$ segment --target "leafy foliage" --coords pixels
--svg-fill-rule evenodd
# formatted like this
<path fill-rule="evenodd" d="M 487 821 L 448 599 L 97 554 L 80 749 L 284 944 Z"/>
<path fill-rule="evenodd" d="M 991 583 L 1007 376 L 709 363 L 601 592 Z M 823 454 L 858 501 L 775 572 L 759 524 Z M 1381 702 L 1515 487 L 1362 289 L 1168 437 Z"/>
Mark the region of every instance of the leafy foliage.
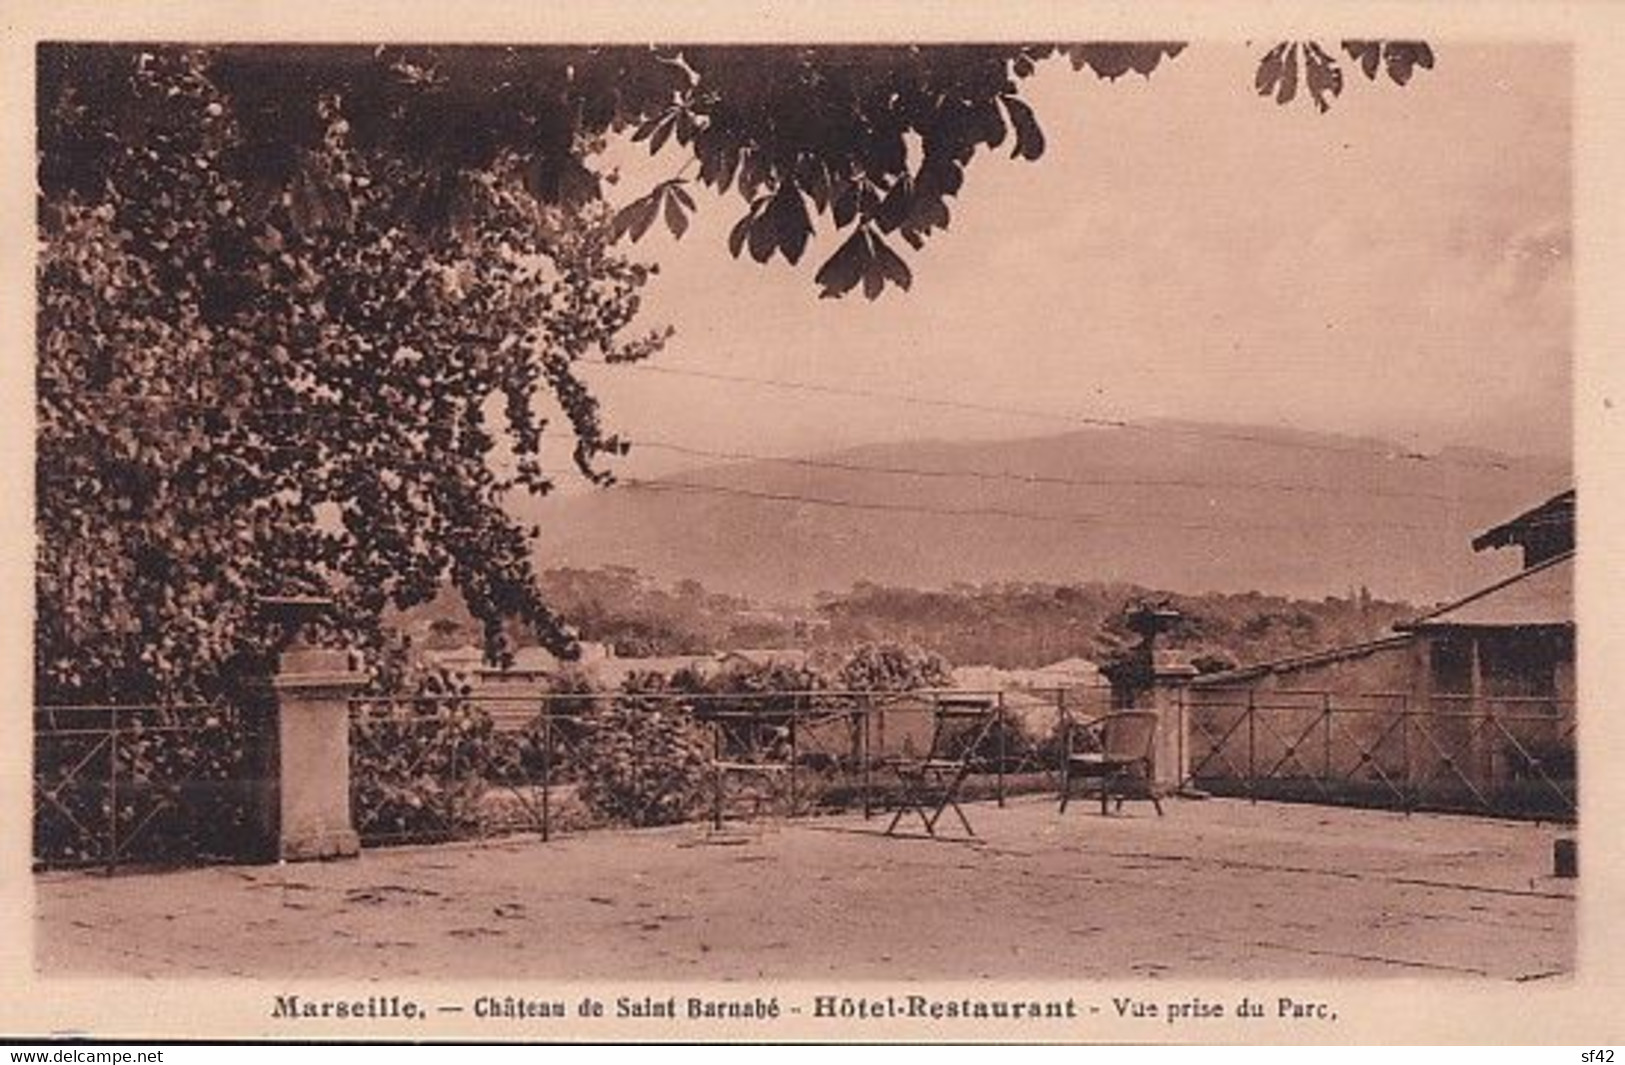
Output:
<path fill-rule="evenodd" d="M 1243 664 L 1373 639 L 1416 611 L 1411 604 L 1375 599 L 1364 589 L 1315 600 L 1251 593 L 1178 594 L 1126 584 L 1016 582 L 926 590 L 861 583 L 844 593 L 822 595 L 815 606 L 766 612 L 747 598 L 711 592 L 692 579 L 664 589 L 628 567 L 546 572 L 542 583 L 550 601 L 581 626 L 581 636 L 618 644 L 624 656 L 706 654 L 740 646 L 804 647 L 822 669 L 812 689 L 879 686 L 895 667 L 900 675 L 925 682 L 938 674 L 928 661 L 1032 669 L 1074 656 L 1101 662 L 1139 641 L 1121 620 L 1124 604 L 1150 599 L 1165 600 L 1185 618 L 1164 642 L 1212 671 L 1224 663 Z"/>
<path fill-rule="evenodd" d="M 658 697 L 666 688 L 665 679 L 646 674 L 629 677 L 616 697 L 598 701 L 586 720 L 586 734 L 582 752 L 580 796 L 590 810 L 604 817 L 636 827 L 687 821 L 705 807 L 710 748 L 705 734 L 683 702 Z"/>
<path fill-rule="evenodd" d="M 1277 43 L 1260 61 L 1255 81 L 1258 95 L 1273 97 L 1278 104 L 1288 104 L 1297 96 L 1300 80 L 1319 111 L 1324 113 L 1344 89 L 1344 77 L 1338 60 L 1316 41 Z M 1394 84 L 1403 86 L 1408 83 L 1417 67 L 1431 69 L 1435 63 L 1431 48 L 1424 42 L 1347 40 L 1342 43 L 1343 51 L 1356 62 L 1367 79 L 1375 81 L 1380 70 L 1385 70 Z"/>
<path fill-rule="evenodd" d="M 731 661 L 715 676 L 705 683 L 704 690 L 714 694 L 746 694 L 772 696 L 777 693 L 805 693 L 828 687 L 827 680 L 817 670 L 806 665 L 779 660 L 762 661 Z M 790 700 L 776 700 L 770 698 L 756 704 L 769 709 L 791 709 Z"/>
<path fill-rule="evenodd" d="M 118 861 L 159 862 L 242 856 L 249 841 L 244 735 L 240 718 L 226 707 L 180 709 L 148 708 L 137 711 L 75 710 L 36 719 L 34 775 L 37 798 L 33 823 L 34 860 L 47 865 L 73 865 L 108 861 L 116 847 Z"/>
<path fill-rule="evenodd" d="M 372 840 L 395 841 L 458 837 L 476 832 L 480 824 L 479 806 L 489 781 L 502 779 L 514 758 L 517 737 L 497 732 L 488 712 L 465 700 L 428 696 L 399 706 L 373 706 L 351 720 L 351 799 L 353 820 L 362 835 Z"/>
<path fill-rule="evenodd" d="M 1429 44 L 1419 41 L 1348 40 L 1343 42 L 1344 51 L 1359 64 L 1361 70 L 1369 80 L 1376 81 L 1380 67 L 1396 85 L 1407 85 L 1417 67 L 1431 70 L 1434 65 L 1434 57 Z"/>
<path fill-rule="evenodd" d="M 908 281 L 888 237 L 916 248 L 950 221 L 947 201 L 959 193 L 975 155 L 1008 146 L 1012 157 L 1036 161 L 1046 148 L 1039 119 L 1020 95 L 1021 83 L 1053 56 L 1105 79 L 1152 72 L 1185 49 L 1180 42 L 1091 42 L 1017 45 L 804 47 L 659 46 L 643 48 L 331 47 L 298 51 L 266 45 L 210 50 L 209 75 L 244 104 L 239 115 L 245 134 L 235 161 L 262 191 L 277 191 L 295 177 L 326 134 L 312 106 L 328 96 L 343 99 L 359 145 L 411 160 L 424 176 L 407 203 L 413 222 L 430 226 L 454 221 L 463 209 L 459 177 L 511 158 L 519 165 L 526 189 L 545 202 L 577 204 L 600 197 L 606 177 L 593 169 L 590 151 L 607 134 L 625 133 L 655 155 L 670 147 L 688 153 L 697 175 L 664 180 L 620 211 L 613 231 L 637 238 L 660 220 L 681 237 L 695 208 L 690 183 L 738 196 L 746 208 L 728 238 L 733 254 L 799 262 L 819 216 L 848 231 L 844 258 L 820 264 L 825 294 L 845 293 L 855 263 L 866 294 Z M 1343 88 L 1333 50 L 1313 41 L 1276 44 L 1259 63 L 1258 89 L 1286 103 L 1296 95 L 1301 52 L 1312 95 L 1323 110 Z M 100 131 L 50 125 L 42 129 L 49 149 L 41 180 L 47 189 L 99 187 L 110 147 Z M 120 51 L 103 48 L 60 49 L 42 71 L 42 98 L 67 82 L 81 84 L 100 106 L 128 113 L 116 97 Z M 1380 65 L 1397 85 L 1434 60 L 1423 42 L 1350 40 L 1341 47 L 1373 81 Z"/>
<path fill-rule="evenodd" d="M 41 211 L 38 394 L 40 484 L 36 680 L 47 700 L 154 699 L 219 689 L 229 664 L 268 639 L 254 620 L 257 595 L 337 592 L 340 624 L 350 639 L 373 644 L 383 608 L 425 600 L 449 577 L 482 624 L 494 655 L 506 650 L 501 619 L 515 616 L 552 645 L 566 647 L 571 636 L 537 594 L 527 536 L 502 507 L 509 492 L 546 493 L 553 484 L 540 465 L 547 403 L 564 411 L 578 469 L 597 480 L 596 456 L 621 450 L 573 366 L 582 356 L 639 359 L 658 347 L 658 336 L 622 341 L 649 271 L 613 254 L 604 211 L 543 205 L 525 191 L 521 161 L 505 157 L 449 182 L 453 226 L 413 226 L 425 185 L 442 176 L 382 145 L 359 142 L 339 96 L 305 100 L 316 137 L 278 186 L 265 188 L 252 121 L 258 102 L 229 94 L 208 54 L 173 49 L 133 54 L 92 50 L 108 80 L 85 87 L 66 75 L 85 50 L 64 48 L 42 93 L 42 179 L 51 193 Z M 94 184 L 80 170 L 52 189 L 56 168 L 95 148 Z"/>
<path fill-rule="evenodd" d="M 762 642 L 763 633 L 749 600 L 709 591 L 693 580 L 661 588 L 631 568 L 611 566 L 591 569 L 569 568 L 549 569 L 540 574 L 540 585 L 549 603 L 575 626 L 582 638 L 607 643 L 623 657 L 699 654 L 734 646 L 751 646 Z"/>
<path fill-rule="evenodd" d="M 913 274 L 893 243 L 897 238 L 916 250 L 951 221 L 950 200 L 959 194 L 975 155 L 1010 145 L 1010 157 L 1037 161 L 1047 146 L 1039 120 L 1020 94 L 1020 84 L 1051 56 L 1064 55 L 1074 68 L 1111 80 L 1131 72 L 1146 76 L 1185 48 L 1179 42 L 1099 42 L 1067 45 L 741 49 L 683 47 L 656 53 L 684 76 L 670 88 L 671 98 L 639 123 L 632 137 L 657 154 L 669 143 L 691 151 L 700 183 L 722 193 L 734 190 L 747 207 L 728 234 L 729 251 L 765 264 L 777 255 L 796 265 L 823 217 L 846 236 L 814 275 L 824 297 L 840 297 L 860 287 L 873 300 L 890 284 L 907 291 Z M 1297 51 L 1304 50 L 1309 89 L 1323 112 L 1342 90 L 1341 72 L 1319 43 L 1278 44 L 1261 61 L 1257 84 L 1287 103 L 1297 91 Z M 681 237 L 694 204 L 675 177 L 623 208 L 621 230 L 637 238 L 663 213 L 673 234 Z M 1363 65 L 1366 48 L 1376 48 L 1397 84 L 1405 83 L 1413 65 L 1432 66 L 1425 43 L 1345 42 L 1345 46 Z"/>
<path fill-rule="evenodd" d="M 1071 585 L 1008 583 L 930 591 L 863 584 L 840 596 L 824 596 L 818 609 L 825 622 L 818 639 L 830 647 L 849 647 L 872 641 L 905 641 L 961 664 L 988 664 L 1008 668 L 1034 668 L 1074 656 L 1107 662 L 1140 640 L 1123 622 L 1124 605 L 1149 598 L 1163 599 L 1184 617 L 1163 644 L 1195 656 L 1239 663 L 1256 662 L 1371 639 L 1389 631 L 1393 623 L 1416 613 L 1409 604 L 1377 600 L 1362 592 L 1319 600 L 1298 600 L 1255 593 L 1208 593 L 1200 595 L 1157 593 L 1133 585 L 1094 583 Z"/>
<path fill-rule="evenodd" d="M 883 642 L 862 645 L 853 652 L 841 666 L 836 679 L 837 686 L 854 691 L 883 691 L 892 692 L 947 687 L 952 685 L 952 671 L 947 661 L 937 654 L 897 643 Z"/>
<path fill-rule="evenodd" d="M 265 593 L 336 594 L 344 638 L 372 644 L 383 609 L 425 601 L 448 576 L 482 626 L 491 657 L 507 654 L 512 618 L 549 646 L 567 650 L 573 635 L 538 593 L 523 529 L 503 511 L 510 492 L 546 493 L 553 484 L 541 461 L 548 407 L 562 411 L 577 469 L 602 482 L 595 458 L 622 450 L 576 368 L 582 358 L 635 361 L 658 349 L 662 334 L 628 337 L 650 269 L 622 258 L 613 244 L 663 223 L 681 237 L 695 208 L 694 186 L 737 195 L 745 207 L 728 238 L 733 255 L 799 263 L 826 222 L 841 239 L 813 276 L 826 296 L 909 288 L 914 273 L 901 254 L 946 227 L 974 157 L 989 150 L 1037 160 L 1046 141 L 1020 84 L 1051 56 L 1103 78 L 1150 73 L 1185 47 L 1172 41 L 939 47 L 606 48 L 43 45 L 37 82 L 39 212 L 37 686 L 46 699 L 162 699 L 221 690 L 236 663 L 266 649 L 252 606 Z M 595 161 L 608 136 L 690 154 L 684 170 L 610 217 Z M 1380 68 L 1398 85 L 1434 61 L 1425 44 L 1360 40 L 1343 46 L 1372 81 Z M 1284 102 L 1296 87 L 1296 43 L 1265 57 L 1271 91 Z M 1342 89 L 1328 52 L 1311 44 L 1310 90 L 1322 107 Z"/>

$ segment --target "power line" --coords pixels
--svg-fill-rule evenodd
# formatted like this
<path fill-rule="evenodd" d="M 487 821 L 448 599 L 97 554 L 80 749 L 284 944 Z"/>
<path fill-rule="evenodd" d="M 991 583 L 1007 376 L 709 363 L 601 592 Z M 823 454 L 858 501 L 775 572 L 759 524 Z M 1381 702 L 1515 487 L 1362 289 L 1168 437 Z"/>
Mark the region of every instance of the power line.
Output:
<path fill-rule="evenodd" d="M 1143 515 L 1140 520 L 1130 521 L 1097 514 L 1069 514 L 986 507 L 952 507 L 886 502 L 875 502 L 788 492 L 776 492 L 659 478 L 622 478 L 615 483 L 637 490 L 709 494 L 767 502 L 875 512 L 898 513 L 953 518 L 989 518 L 1064 525 L 1088 528 L 1129 528 L 1143 531 L 1149 524 L 1159 529 L 1236 533 L 1302 529 L 1301 522 L 1256 522 L 1198 523 L 1160 515 Z M 1416 532 L 1430 531 L 1434 526 L 1392 522 L 1341 522 L 1340 528 Z M 76 479 L 78 475 L 57 471 L 43 471 L 48 479 Z M 410 468 L 442 470 L 429 464 L 411 461 L 399 464 Z M 543 475 L 557 476 L 579 471 L 542 468 Z"/>
<path fill-rule="evenodd" d="M 656 365 L 642 362 L 624 362 L 584 356 L 580 361 L 593 364 L 628 368 L 640 371 L 739 384 L 746 384 L 858 398 L 885 400 L 913 405 L 1024 417 L 1067 424 L 1116 429 L 1130 429 L 1141 428 L 1135 423 L 1121 419 L 1082 416 L 1063 413 L 920 396 L 910 394 L 807 382 L 799 382 Z"/>
<path fill-rule="evenodd" d="M 657 365 L 644 362 L 612 361 L 601 357 L 581 356 L 575 362 L 719 382 L 973 412 L 1029 418 L 1076 426 L 1201 439 L 1227 440 L 1283 449 L 1395 459 L 1412 462 L 1509 471 L 1512 465 L 1505 461 L 1469 459 L 1409 451 L 1382 451 L 1367 447 L 1278 438 L 1216 427 L 1160 424 L 921 396 L 914 394 Z M 340 420 L 396 424 L 386 417 L 315 408 L 244 407 L 228 412 L 235 416 L 303 418 L 335 418 Z M 73 394 L 132 403 L 145 403 L 211 413 L 228 413 L 218 405 L 176 398 L 80 389 Z M 445 425 L 460 420 L 457 416 L 425 422 L 420 425 Z M 322 397 L 330 401 L 340 401 L 340 397 Z"/>
<path fill-rule="evenodd" d="M 888 401 L 913 405 L 1030 418 L 1080 426 L 1209 439 L 1222 439 L 1280 448 L 1403 459 L 1409 461 L 1509 471 L 1510 463 L 1490 460 L 1472 460 L 1410 451 L 1382 452 L 1367 447 L 1289 440 L 1217 428 L 1148 423 L 1124 419 L 1077 415 L 1059 412 L 920 396 L 913 394 L 666 366 L 583 356 L 578 362 L 631 369 L 636 371 L 755 386 Z"/>
<path fill-rule="evenodd" d="M 771 502 L 801 504 L 834 508 L 963 518 L 984 517 L 1063 524 L 1095 528 L 1108 527 L 1146 528 L 1147 521 L 1126 521 L 1099 515 L 1060 514 L 995 508 L 962 508 L 866 501 L 783 492 L 764 491 L 665 479 L 625 478 L 620 483 L 635 489 L 713 494 Z M 1157 518 L 1155 527 L 1197 531 L 1263 531 L 1302 528 L 1301 523 L 1238 523 L 1210 524 L 1174 521 Z M 1425 531 L 1433 527 L 1399 523 L 1366 522 L 1362 523 L 1340 523 L 1340 527 L 1388 530 Z"/>
<path fill-rule="evenodd" d="M 991 507 L 954 507 L 855 500 L 844 498 L 748 489 L 661 478 L 619 478 L 614 484 L 637 490 L 711 494 L 768 502 L 802 504 L 831 508 L 955 518 L 991 518 L 1095 528 L 1145 528 L 1150 520 L 1160 529 L 1227 532 L 1270 531 L 1301 528 L 1301 523 L 1196 523 L 1158 515 L 1143 515 L 1142 520 L 1130 521 L 1097 514 L 1066 514 Z M 1432 527 L 1401 523 L 1365 522 L 1361 523 L 1340 523 L 1340 527 L 1354 529 L 1424 531 Z M 441 473 L 445 468 L 427 463 L 407 461 L 390 463 L 389 469 L 400 467 Z M 75 481 L 85 475 L 61 470 L 42 470 L 44 480 Z M 580 471 L 545 467 L 539 471 L 548 476 L 563 476 Z"/>
<path fill-rule="evenodd" d="M 894 465 L 867 464 L 825 459 L 757 454 L 752 452 L 710 450 L 660 440 L 634 439 L 628 442 L 635 448 L 647 448 L 698 457 L 779 464 L 812 469 L 930 479 L 962 479 L 989 482 L 1009 482 L 1023 485 L 1094 488 L 1103 487 L 1128 487 L 1248 490 L 1325 495 L 1347 494 L 1342 488 L 1325 485 L 1264 481 L 1211 481 L 1194 478 L 1079 478 L 1011 471 L 962 470 Z M 1359 494 L 1373 497 L 1419 499 L 1444 502 L 1491 501 L 1500 497 L 1477 497 L 1433 492 L 1368 489 Z"/>
<path fill-rule="evenodd" d="M 722 460 L 760 462 L 850 473 L 941 480 L 970 480 L 985 483 L 1011 483 L 1031 487 L 1123 487 L 1213 489 L 1321 495 L 1346 495 L 1341 489 L 1324 485 L 1261 481 L 1212 481 L 1193 478 L 1075 478 L 1010 471 L 965 470 L 869 464 L 698 448 L 659 440 L 640 439 L 627 441 L 633 447 Z M 1370 488 L 1359 493 L 1366 497 L 1428 500 L 1445 503 L 1468 502 L 1499 502 L 1499 497 L 1461 495 Z M 291 454 L 308 456 L 313 461 L 323 458 L 321 445 L 317 442 L 277 443 L 257 441 L 251 445 L 251 453 Z M 428 462 L 411 456 L 392 454 L 387 460 L 388 467 L 442 473 L 449 469 L 444 462 Z M 538 472 L 550 477 L 580 476 L 588 480 L 579 468 L 541 467 Z M 366 453 L 346 457 L 335 451 L 324 458 L 336 463 L 348 458 L 347 465 L 374 458 Z M 614 478 L 613 483 L 631 483 L 629 479 L 608 468 L 598 471 Z M 571 434 L 543 432 L 546 439 L 575 439 Z M 622 456 L 608 451 L 601 454 L 611 459 Z M 510 455 L 505 465 L 516 465 Z M 494 473 L 505 475 L 499 468 Z"/>
<path fill-rule="evenodd" d="M 1296 528 L 1297 523 L 1196 523 L 1180 520 L 1178 515 L 1142 515 L 1141 521 L 1127 521 L 1098 514 L 1064 514 L 995 507 L 954 507 L 888 502 L 872 502 L 845 498 L 770 491 L 663 478 L 615 476 L 607 487 L 622 486 L 637 489 L 714 494 L 772 502 L 801 503 L 825 507 L 949 517 L 982 517 L 1099 527 L 1143 528 L 1145 519 L 1155 520 L 1158 527 L 1202 531 L 1266 531 Z M 438 476 L 447 472 L 446 464 L 393 455 L 383 469 L 407 469 Z M 1428 527 L 1411 524 L 1382 522 L 1342 522 L 1342 528 L 1423 531 Z M 43 470 L 48 480 L 73 481 L 92 475 L 63 470 Z M 544 476 L 555 478 L 581 474 L 580 469 L 543 466 L 537 469 Z M 266 451 L 312 451 L 311 445 L 261 445 Z M 1167 482 L 1145 482 L 1122 479 L 1121 484 L 1161 484 Z M 865 472 L 897 472 L 878 468 L 854 467 Z M 1198 482 L 1189 482 L 1196 487 L 1225 487 Z M 508 476 L 503 470 L 491 470 L 498 477 Z M 951 476 L 953 471 L 933 471 Z M 816 465 L 828 465 L 805 460 Z"/>
<path fill-rule="evenodd" d="M 1009 471 L 959 470 L 911 466 L 868 464 L 837 460 L 706 449 L 657 439 L 627 439 L 612 433 L 607 439 L 618 439 L 632 446 L 729 461 L 754 461 L 855 473 L 938 479 L 961 479 L 988 482 L 1004 481 L 1032 486 L 1099 487 L 1133 487 L 1247 490 L 1323 495 L 1344 494 L 1335 486 L 1269 481 L 1212 481 L 1194 478 L 1077 478 Z M 400 422 L 379 416 L 315 408 L 244 408 L 229 414 L 270 417 L 325 418 L 357 424 L 387 424 L 399 428 Z M 202 413 L 229 413 L 219 406 L 169 397 L 81 390 L 79 396 L 161 406 Z M 1407 498 L 1446 502 L 1491 501 L 1491 497 L 1459 495 L 1448 493 L 1367 488 L 1361 494 L 1377 498 Z M 1380 458 L 1382 454 L 1368 449 L 1338 447 L 1226 433 L 1235 438 L 1309 450 L 1327 450 Z M 258 450 L 289 451 L 305 450 L 313 445 L 255 444 Z M 461 418 L 447 418 L 414 424 L 411 428 L 454 426 Z M 1155 433 L 1165 431 L 1158 427 L 1113 422 L 1111 426 Z M 543 439 L 576 440 L 575 433 L 541 431 Z M 943 401 L 953 406 L 985 410 L 1016 410 Z M 1505 463 L 1477 464 L 1502 470 L 1511 468 Z M 598 456 L 619 457 L 615 449 L 604 449 Z M 701 376 L 756 381 L 705 373 Z M 817 390 L 832 390 L 835 386 L 809 386 Z M 1211 435 L 1191 429 L 1184 435 Z M 1414 456 L 1425 461 L 1435 461 L 1427 456 Z"/>
<path fill-rule="evenodd" d="M 1059 514 L 995 507 L 951 507 L 889 502 L 876 502 L 784 492 L 776 492 L 660 478 L 619 477 L 615 482 L 632 488 L 712 494 L 766 501 L 860 510 L 961 518 L 981 517 L 1099 527 L 1143 528 L 1144 521 L 1130 522 L 1099 515 Z M 897 466 L 883 466 L 703 449 L 661 441 L 641 441 L 638 446 L 722 459 L 788 463 L 792 465 L 864 473 L 940 478 L 970 478 L 1031 484 L 1096 487 L 1106 485 L 1245 489 L 1256 488 L 1285 491 L 1328 492 L 1335 490 L 1313 485 L 1294 485 L 1265 482 L 1229 483 L 1194 480 L 1117 478 L 1092 480 L 1004 472 L 947 470 Z M 1299 527 L 1294 523 L 1209 524 L 1181 521 L 1175 516 L 1154 516 L 1159 528 L 1214 531 L 1279 530 Z M 389 454 L 384 468 L 408 469 L 440 475 L 448 471 L 445 462 L 428 462 L 413 456 Z M 255 451 L 308 453 L 313 460 L 321 457 L 321 443 L 276 444 L 258 442 Z M 1423 531 L 1425 526 L 1386 522 L 1344 523 L 1342 527 L 1396 530 Z M 1449 501 L 1454 497 L 1435 494 L 1370 490 L 1367 495 L 1428 498 Z M 41 469 L 47 480 L 74 480 L 93 475 L 58 469 Z M 538 467 L 537 472 L 553 478 L 581 472 L 577 468 Z M 350 458 L 361 460 L 375 457 L 364 454 Z M 492 470 L 499 477 L 507 474 Z"/>

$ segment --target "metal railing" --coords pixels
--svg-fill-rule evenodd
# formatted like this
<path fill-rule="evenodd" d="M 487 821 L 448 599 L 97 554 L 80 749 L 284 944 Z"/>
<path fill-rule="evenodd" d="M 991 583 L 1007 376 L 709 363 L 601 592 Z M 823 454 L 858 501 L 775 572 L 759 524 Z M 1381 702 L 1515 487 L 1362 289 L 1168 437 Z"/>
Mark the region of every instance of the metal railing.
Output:
<path fill-rule="evenodd" d="M 236 708 L 222 703 L 128 705 L 94 704 L 41 706 L 34 712 L 33 815 L 33 852 L 35 868 L 102 866 L 110 871 L 121 865 L 240 859 L 252 840 L 248 826 L 250 778 L 243 718 Z"/>
<path fill-rule="evenodd" d="M 1059 789 L 1068 722 L 1094 717 L 1108 708 L 1103 689 L 869 691 L 623 692 L 549 694 L 498 689 L 350 701 L 352 823 L 367 845 L 536 833 L 545 838 L 607 821 L 642 824 L 764 816 L 795 817 L 855 809 L 868 817 L 898 801 L 896 786 L 880 769 L 899 748 L 928 742 L 920 726 L 946 700 L 984 699 L 994 723 L 972 753 L 963 795 L 1003 803 L 1010 794 Z M 1200 688 L 1183 691 L 1163 728 L 1175 728 L 1181 784 L 1219 795 L 1562 820 L 1576 819 L 1575 710 L 1571 701 L 1539 697 L 1436 696 L 1423 702 L 1407 694 Z M 255 779 L 243 714 L 224 703 L 174 705 L 39 707 L 34 719 L 34 858 L 38 868 L 229 860 L 243 857 L 256 836 L 248 822 Z"/>
<path fill-rule="evenodd" d="M 364 844 L 435 841 L 534 830 L 548 838 L 554 827 L 553 804 L 557 789 L 575 783 L 579 732 L 584 726 L 577 696 L 570 701 L 520 696 L 434 696 L 351 699 L 351 820 Z"/>
<path fill-rule="evenodd" d="M 972 761 L 967 793 L 1000 802 L 1015 792 L 1059 786 L 1059 735 L 1074 702 L 1095 708 L 1105 696 L 1080 699 L 1076 688 L 1011 693 L 950 690 L 895 692 L 820 690 L 717 693 L 658 691 L 552 694 L 473 691 L 443 696 L 351 700 L 352 817 L 365 845 L 480 837 L 528 830 L 547 837 L 605 819 L 640 825 L 706 817 L 718 826 L 731 818 L 766 814 L 796 818 L 824 811 L 861 809 L 867 817 L 896 800 L 895 787 L 877 771 L 908 718 L 931 714 L 944 699 L 983 698 L 995 721 Z M 640 714 L 669 717 L 660 736 L 640 734 Z M 639 743 L 665 745 L 641 764 Z"/>
<path fill-rule="evenodd" d="M 522 831 L 551 836 L 610 819 L 636 824 L 760 814 L 790 816 L 861 807 L 866 816 L 894 801 L 893 787 L 875 771 L 887 738 L 911 709 L 968 693 L 819 691 L 726 693 L 618 692 L 551 695 L 497 691 L 350 699 L 350 787 L 352 823 L 366 845 L 493 837 Z M 34 716 L 33 850 L 36 869 L 235 861 L 252 856 L 264 833 L 251 823 L 256 789 L 264 791 L 267 767 L 251 765 L 250 714 L 223 702 L 178 704 L 60 705 L 38 707 Z M 588 810 L 581 793 L 603 788 L 615 769 L 594 729 L 615 728 L 602 712 L 618 707 L 633 714 L 660 710 L 679 722 L 693 744 L 689 776 L 699 782 L 674 810 L 661 809 L 658 785 L 608 814 Z M 1028 693 L 1028 719 L 1019 727 L 1000 693 L 983 693 L 998 721 L 986 749 L 977 753 L 975 793 L 999 800 L 1024 787 L 1054 787 L 1053 776 L 1034 783 L 1034 774 L 1050 771 L 1045 745 L 1065 710 L 1067 693 L 1053 690 L 1035 718 Z"/>
<path fill-rule="evenodd" d="M 1422 700 L 1406 692 L 1335 693 L 1321 690 L 1278 690 L 1242 688 L 1197 690 L 1183 694 L 1177 706 L 1186 744 L 1187 782 L 1207 792 L 1248 797 L 1485 814 L 1498 816 L 1570 821 L 1578 817 L 1574 703 L 1570 700 L 1540 696 L 1479 696 L 1436 694 Z"/>

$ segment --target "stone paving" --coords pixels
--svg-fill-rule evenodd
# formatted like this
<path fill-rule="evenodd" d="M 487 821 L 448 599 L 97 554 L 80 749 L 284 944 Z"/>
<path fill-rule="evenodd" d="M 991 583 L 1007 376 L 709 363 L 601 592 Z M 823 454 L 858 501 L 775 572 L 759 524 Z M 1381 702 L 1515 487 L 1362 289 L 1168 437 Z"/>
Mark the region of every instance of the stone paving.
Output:
<path fill-rule="evenodd" d="M 554 839 L 370 850 L 350 861 L 139 873 L 53 873 L 36 875 L 35 958 L 41 974 L 166 978 L 181 976 L 580 980 L 1029 979 L 1448 976 L 1509 981 L 1562 977 L 1576 965 L 1575 881 L 1552 879 L 1552 845 L 1562 827 L 1461 817 L 1221 800 L 1169 802 L 1163 819 L 1139 802 L 1108 818 L 1085 801 L 1061 816 L 1048 798 L 968 805 L 980 842 L 946 842 L 882 836 L 883 821 L 852 816 L 732 824 L 717 834 L 704 825 L 582 833 Z"/>

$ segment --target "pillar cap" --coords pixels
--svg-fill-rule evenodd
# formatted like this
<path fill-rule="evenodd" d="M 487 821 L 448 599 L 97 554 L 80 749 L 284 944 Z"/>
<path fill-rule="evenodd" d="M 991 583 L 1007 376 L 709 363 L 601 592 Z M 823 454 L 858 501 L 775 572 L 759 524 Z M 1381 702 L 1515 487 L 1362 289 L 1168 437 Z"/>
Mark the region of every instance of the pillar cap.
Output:
<path fill-rule="evenodd" d="M 1125 619 L 1126 624 L 1129 629 L 1149 639 L 1169 630 L 1183 618 L 1181 612 L 1166 603 L 1144 603 L 1129 611 Z"/>
<path fill-rule="evenodd" d="M 269 678 L 268 686 L 276 692 L 316 689 L 352 689 L 364 687 L 369 680 L 366 674 L 350 671 L 325 671 L 321 672 L 279 674 Z"/>

